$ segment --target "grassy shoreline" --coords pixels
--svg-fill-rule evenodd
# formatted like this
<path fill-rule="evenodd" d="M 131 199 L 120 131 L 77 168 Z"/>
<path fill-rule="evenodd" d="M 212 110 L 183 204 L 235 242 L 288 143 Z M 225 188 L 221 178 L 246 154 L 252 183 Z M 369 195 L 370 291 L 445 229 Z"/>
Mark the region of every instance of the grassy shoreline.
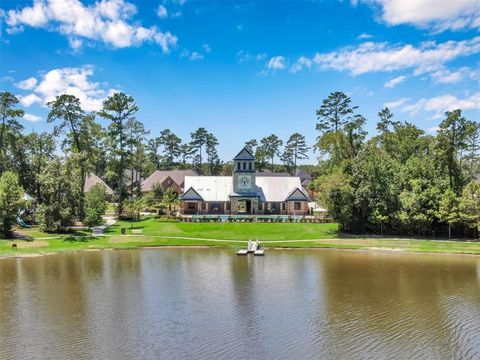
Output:
<path fill-rule="evenodd" d="M 417 239 L 405 238 L 357 237 L 338 234 L 336 224 L 269 223 L 193 223 L 163 222 L 152 219 L 146 219 L 135 223 L 120 221 L 106 230 L 104 235 L 95 237 L 89 235 L 84 231 L 71 234 L 47 234 L 34 229 L 21 230 L 22 235 L 30 237 L 30 241 L 22 240 L 0 240 L 0 258 L 10 257 L 37 256 L 59 253 L 102 250 L 107 249 L 127 249 L 169 247 L 217 247 L 234 249 L 244 247 L 249 239 L 259 239 L 264 248 L 297 249 L 322 249 L 355 250 L 406 253 L 431 253 L 480 255 L 480 242 Z M 132 229 L 140 230 L 141 234 L 132 235 Z M 121 235 L 121 227 L 126 227 L 126 235 Z M 13 243 L 17 244 L 17 251 L 13 251 L 11 247 Z"/>

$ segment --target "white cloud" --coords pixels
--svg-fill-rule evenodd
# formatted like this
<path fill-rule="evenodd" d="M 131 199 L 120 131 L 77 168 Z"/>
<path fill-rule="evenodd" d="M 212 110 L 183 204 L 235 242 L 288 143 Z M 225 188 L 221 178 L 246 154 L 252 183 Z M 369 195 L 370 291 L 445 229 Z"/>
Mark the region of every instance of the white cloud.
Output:
<path fill-rule="evenodd" d="M 249 62 L 254 61 L 262 61 L 267 58 L 267 53 L 250 54 L 248 51 L 240 50 L 237 54 L 238 63 L 240 64 Z"/>
<path fill-rule="evenodd" d="M 400 98 L 400 99 L 390 102 L 385 103 L 383 106 L 383 107 L 387 107 L 390 109 L 392 109 L 400 107 L 406 103 L 411 99 L 408 98 Z"/>
<path fill-rule="evenodd" d="M 296 73 L 302 70 L 304 67 L 309 68 L 312 66 L 312 60 L 304 56 L 301 56 L 297 61 L 295 64 L 294 63 L 290 69 L 291 74 L 292 73 Z"/>
<path fill-rule="evenodd" d="M 14 10 L 9 10 L 7 14 L 7 19 L 6 21 L 9 26 L 13 28 L 16 28 L 21 31 L 23 25 L 27 25 L 33 27 L 40 27 L 44 26 L 48 23 L 49 19 L 47 14 L 48 10 L 46 5 L 44 1 L 35 0 L 32 7 L 26 7 L 18 11 Z"/>
<path fill-rule="evenodd" d="M 15 84 L 16 87 L 24 90 L 30 90 L 34 88 L 37 83 L 37 79 L 33 77 L 31 77 L 29 78 L 24 80 L 16 83 Z"/>
<path fill-rule="evenodd" d="M 363 33 L 359 35 L 358 34 L 357 39 L 363 40 L 366 39 L 370 39 L 374 37 L 373 35 L 367 33 Z"/>
<path fill-rule="evenodd" d="M 37 80 L 37 84 L 32 90 L 33 92 L 20 98 L 21 104 L 26 107 L 30 106 L 35 103 L 44 104 L 55 99 L 56 96 L 63 94 L 75 95 L 80 101 L 83 108 L 88 111 L 96 111 L 101 109 L 103 100 L 117 90 L 113 89 L 107 89 L 98 82 L 93 82 L 88 79 L 93 75 L 93 66 L 85 66 L 77 68 L 62 68 L 51 70 L 44 74 Z"/>
<path fill-rule="evenodd" d="M 200 60 L 204 58 L 204 56 L 203 55 L 199 53 L 194 51 L 195 52 L 192 52 L 189 58 L 189 60 L 193 61 L 198 60 Z"/>
<path fill-rule="evenodd" d="M 159 18 L 164 19 L 164 18 L 168 17 L 168 12 L 167 8 L 163 5 L 159 5 L 157 9 L 156 13 Z"/>
<path fill-rule="evenodd" d="M 37 122 L 41 120 L 42 118 L 39 116 L 27 113 L 25 113 L 23 117 L 26 120 L 32 122 Z"/>
<path fill-rule="evenodd" d="M 285 58 L 282 56 L 274 56 L 268 61 L 267 65 L 267 69 L 276 70 L 280 70 L 285 68 L 286 67 L 285 62 Z"/>
<path fill-rule="evenodd" d="M 211 48 L 209 45 L 210 44 L 205 43 L 203 44 L 202 45 L 203 50 L 207 53 L 210 53 L 212 49 Z"/>
<path fill-rule="evenodd" d="M 404 76 L 399 76 L 397 77 L 392 79 L 388 81 L 384 84 L 384 87 L 388 88 L 392 88 L 404 81 L 407 78 Z"/>
<path fill-rule="evenodd" d="M 30 26 L 36 28 L 44 28 L 48 30 L 57 32 L 67 37 L 70 45 L 74 50 L 78 50 L 83 44 L 82 39 L 90 41 L 98 41 L 114 48 L 121 48 L 140 45 L 147 42 L 157 43 L 166 54 L 177 42 L 177 37 L 168 32 L 162 32 L 155 26 L 146 28 L 131 19 L 137 12 L 136 6 L 124 0 L 102 0 L 87 6 L 78 0 L 34 0 L 33 6 L 15 10 L 8 10 L 6 17 L 6 22 L 8 26 L 7 32 L 12 33 L 23 30 L 23 26 Z"/>
<path fill-rule="evenodd" d="M 423 98 L 414 103 L 404 104 L 402 106 L 401 111 L 414 115 L 418 114 L 420 112 L 435 112 L 434 118 L 438 118 L 442 117 L 444 112 L 456 109 L 469 110 L 480 110 L 480 91 L 478 91 L 465 98 L 460 99 L 453 95 L 449 94 L 442 95 L 430 98 Z"/>
<path fill-rule="evenodd" d="M 23 106 L 28 107 L 36 103 L 42 104 L 42 98 L 41 98 L 37 95 L 33 93 L 32 93 L 25 96 L 23 96 L 20 98 L 20 102 Z"/>
<path fill-rule="evenodd" d="M 473 79 L 471 80 L 476 80 L 480 79 L 480 70 L 473 70 L 468 67 L 462 67 L 453 71 L 446 69 L 441 69 L 432 73 L 431 75 L 434 81 L 438 83 L 449 84 L 456 83 L 461 81 L 466 78 Z"/>
<path fill-rule="evenodd" d="M 381 19 L 389 25 L 410 24 L 417 27 L 424 28 L 430 28 L 435 31 L 456 30 L 467 28 L 476 28 L 480 27 L 480 1 L 476 0 L 374 0 L 364 0 L 364 3 L 378 5 L 381 9 Z"/>
<path fill-rule="evenodd" d="M 187 58 L 191 61 L 193 61 L 200 60 L 204 58 L 204 55 L 196 51 L 191 52 L 187 49 L 183 49 L 180 54 L 179 57 L 182 58 Z"/>
<path fill-rule="evenodd" d="M 399 46 L 393 46 L 387 43 L 381 43 L 367 42 L 353 48 L 351 47 L 344 48 L 338 51 L 327 53 L 317 53 L 312 60 L 322 69 L 326 70 L 349 71 L 351 74 L 356 75 L 372 72 L 379 72 L 390 71 L 413 68 L 417 75 L 422 73 L 435 71 L 443 68 L 444 64 L 462 56 L 466 56 L 479 53 L 480 51 L 480 35 L 469 40 L 455 41 L 449 41 L 438 44 L 434 42 L 422 43 L 418 48 L 410 44 Z"/>
<path fill-rule="evenodd" d="M 74 52 L 79 52 L 83 44 L 83 41 L 79 39 L 75 38 L 70 38 L 69 41 L 69 45 Z"/>

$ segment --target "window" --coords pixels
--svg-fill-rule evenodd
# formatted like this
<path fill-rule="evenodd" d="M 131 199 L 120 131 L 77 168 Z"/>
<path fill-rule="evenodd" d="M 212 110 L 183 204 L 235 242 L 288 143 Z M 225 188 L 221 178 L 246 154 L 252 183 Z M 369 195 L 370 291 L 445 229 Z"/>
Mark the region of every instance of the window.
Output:
<path fill-rule="evenodd" d="M 240 170 L 241 168 L 241 163 L 239 162 L 237 162 L 237 170 Z"/>
<path fill-rule="evenodd" d="M 243 170 L 246 170 L 246 162 L 243 162 Z"/>
<path fill-rule="evenodd" d="M 294 210 L 301 210 L 301 203 L 299 202 L 294 202 Z"/>
<path fill-rule="evenodd" d="M 220 203 L 216 202 L 213 202 L 211 205 L 211 211 L 215 212 L 219 212 L 220 210 Z"/>
<path fill-rule="evenodd" d="M 187 203 L 187 206 L 188 210 L 194 210 L 195 208 L 195 203 L 191 202 Z"/>
<path fill-rule="evenodd" d="M 263 203 L 258 203 L 258 209 L 259 211 L 263 211 Z"/>
<path fill-rule="evenodd" d="M 252 170 L 252 162 L 249 162 L 249 170 Z"/>
<path fill-rule="evenodd" d="M 281 203 L 281 210 L 284 211 L 285 211 L 286 207 L 286 204 L 285 203 Z"/>
<path fill-rule="evenodd" d="M 230 210 L 230 202 L 226 202 L 225 204 L 225 208 L 226 210 Z"/>

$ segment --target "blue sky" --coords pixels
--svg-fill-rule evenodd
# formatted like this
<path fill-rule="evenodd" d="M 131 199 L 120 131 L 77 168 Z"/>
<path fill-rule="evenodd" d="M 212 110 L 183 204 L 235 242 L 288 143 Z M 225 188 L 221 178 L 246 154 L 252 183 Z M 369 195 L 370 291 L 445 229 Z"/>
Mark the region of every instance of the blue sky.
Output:
<path fill-rule="evenodd" d="M 245 141 L 274 133 L 285 140 L 294 132 L 301 132 L 312 145 L 315 139 L 315 111 L 331 91 L 343 91 L 350 95 L 359 112 L 368 119 L 367 130 L 374 134 L 378 111 L 387 104 L 399 120 L 407 120 L 428 131 L 434 131 L 446 110 L 461 107 L 468 118 L 480 120 L 480 2 L 476 0 L 437 1 L 431 0 L 287 1 L 257 1 L 253 2 L 168 0 L 148 1 L 105 0 L 94 2 L 71 0 L 39 0 L 35 1 L 4 1 L 0 12 L 1 42 L 0 74 L 1 88 L 17 94 L 27 115 L 22 121 L 27 130 L 47 130 L 45 102 L 64 92 L 77 94 L 86 110 L 98 110 L 107 94 L 120 90 L 132 95 L 140 107 L 138 117 L 156 137 L 163 128 L 169 128 L 187 141 L 191 131 L 203 125 L 220 140 L 219 152 L 224 161 L 233 157 Z"/>

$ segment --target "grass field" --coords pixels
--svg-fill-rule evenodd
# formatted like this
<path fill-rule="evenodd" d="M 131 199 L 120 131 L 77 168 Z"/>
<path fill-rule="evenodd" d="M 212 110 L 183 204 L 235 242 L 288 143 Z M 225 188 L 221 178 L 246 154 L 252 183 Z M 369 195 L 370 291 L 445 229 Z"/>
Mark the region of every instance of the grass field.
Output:
<path fill-rule="evenodd" d="M 379 251 L 416 252 L 466 254 L 480 254 L 480 242 L 424 240 L 401 238 L 356 237 L 338 234 L 336 224 L 282 223 L 199 223 L 165 222 L 151 218 L 136 222 L 131 222 L 120 221 L 106 230 L 104 236 L 92 237 L 85 231 L 68 234 L 50 234 L 42 232 L 35 228 L 18 230 L 22 235 L 28 237 L 30 241 L 22 240 L 0 240 L 0 256 L 6 256 L 89 250 L 111 248 L 133 248 L 155 246 L 210 246 L 236 248 L 244 247 L 247 240 L 258 238 L 264 247 L 277 248 L 328 248 Z M 141 235 L 132 235 L 132 229 L 141 230 Z M 126 227 L 126 235 L 121 235 L 121 227 Z M 11 245 L 17 243 L 18 251 L 13 251 Z"/>
<path fill-rule="evenodd" d="M 131 229 L 142 229 L 143 235 L 154 236 L 167 236 L 235 240 L 246 240 L 259 238 L 261 240 L 294 240 L 336 238 L 338 226 L 337 224 L 318 224 L 296 223 L 214 223 L 161 222 L 152 218 L 137 222 L 131 222 L 120 221 L 108 229 L 104 234 L 112 234 L 119 235 L 121 227 L 125 227 L 127 234 L 131 234 Z"/>

